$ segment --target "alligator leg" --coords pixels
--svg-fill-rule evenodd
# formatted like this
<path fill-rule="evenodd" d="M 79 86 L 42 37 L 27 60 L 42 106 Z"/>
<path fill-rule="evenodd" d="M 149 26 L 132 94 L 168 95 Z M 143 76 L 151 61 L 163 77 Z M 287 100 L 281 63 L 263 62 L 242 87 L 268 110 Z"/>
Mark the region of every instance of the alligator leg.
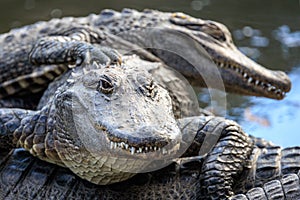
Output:
<path fill-rule="evenodd" d="M 0 148 L 5 149 L 20 147 L 27 149 L 31 154 L 49 162 L 64 166 L 61 162 L 54 147 L 52 135 L 54 123 L 52 118 L 48 116 L 52 111 L 49 106 L 45 106 L 42 110 L 37 111 L 33 111 L 24 109 L 5 109 L 7 108 L 0 109 Z"/>
<path fill-rule="evenodd" d="M 178 121 L 183 132 L 184 138 L 188 138 L 190 133 L 196 130 L 197 134 L 194 141 L 191 145 L 192 150 L 199 149 L 198 154 L 203 155 L 207 154 L 206 158 L 203 163 L 202 172 L 200 176 L 202 191 L 208 199 L 226 199 L 234 194 L 233 188 L 235 180 L 243 171 L 249 167 L 249 160 L 253 146 L 251 139 L 242 130 L 239 125 L 234 122 L 233 121 L 218 117 L 200 117 L 184 118 Z M 203 123 L 206 119 L 207 122 Z"/>
<path fill-rule="evenodd" d="M 224 199 L 228 198 L 234 194 L 243 193 L 254 187 L 265 187 L 257 189 L 251 190 L 247 193 L 247 198 L 252 199 L 263 194 L 267 196 L 267 199 L 273 199 L 272 194 L 272 190 L 279 189 L 275 186 L 280 178 L 283 186 L 282 194 L 290 199 L 294 199 L 300 195 L 299 178 L 295 175 L 288 175 L 286 174 L 299 172 L 300 168 L 300 147 L 291 147 L 283 149 L 280 147 L 263 140 L 247 136 L 235 122 L 218 117 L 200 117 L 195 117 L 179 119 L 179 124 L 182 130 L 184 140 L 190 142 L 190 146 L 183 156 L 187 156 L 187 160 L 179 160 L 184 164 L 195 159 L 204 160 L 202 166 L 200 177 L 202 190 L 201 194 L 210 199 Z M 192 132 L 197 132 L 195 139 L 191 143 L 189 137 Z M 268 181 L 274 181 L 269 184 Z"/>
<path fill-rule="evenodd" d="M 34 135 L 34 129 L 37 121 L 39 121 L 38 114 L 40 112 L 23 109 L 13 108 L 14 109 L 5 108 L 1 108 L 0 111 L 0 129 L 1 127 L 0 136 L 0 146 L 2 149 L 9 148 L 13 148 L 17 147 L 18 143 L 20 142 L 19 139 L 22 138 L 23 142 L 21 143 L 26 143 L 24 139 L 26 139 L 29 135 L 30 134 Z M 26 122 L 28 122 L 26 126 L 28 126 L 23 130 L 25 131 L 21 130 L 21 132 L 17 131 L 17 129 L 24 126 Z M 32 122 L 29 121 L 25 118 L 32 119 Z"/>
<path fill-rule="evenodd" d="M 0 130 L 1 128 L 0 135 L 0 148 L 3 149 L 8 149 L 13 148 L 15 147 L 14 140 L 14 131 L 20 126 L 21 122 L 21 121 L 24 117 L 33 113 L 34 111 L 25 110 L 21 109 L 10 109 L 2 108 L 4 109 L 0 109 L 0 117 L 1 115 L 0 122 Z"/>
<path fill-rule="evenodd" d="M 99 43 L 106 39 L 105 33 L 88 27 L 75 27 L 72 29 L 61 33 L 57 33 L 57 35 L 42 37 L 34 46 L 29 55 L 29 58 L 32 63 L 37 65 L 44 64 L 57 64 L 76 63 L 77 66 L 83 63 L 90 64 L 94 61 L 98 62 L 100 64 L 115 63 L 119 63 L 121 59 L 119 53 L 115 50 L 111 49 L 107 47 L 102 47 L 99 45 L 92 45 L 92 43 Z"/>
<path fill-rule="evenodd" d="M 117 51 L 111 49 L 107 47 L 101 47 L 98 45 L 93 45 L 82 41 L 70 40 L 70 37 L 64 36 L 53 36 L 40 39 L 34 47 L 31 52 L 29 56 L 31 62 L 36 65 L 47 64 L 57 64 L 68 63 L 72 64 L 76 63 L 77 66 L 84 64 L 91 64 L 95 61 L 101 64 L 108 64 L 109 62 L 116 63 L 120 62 L 120 57 Z"/>

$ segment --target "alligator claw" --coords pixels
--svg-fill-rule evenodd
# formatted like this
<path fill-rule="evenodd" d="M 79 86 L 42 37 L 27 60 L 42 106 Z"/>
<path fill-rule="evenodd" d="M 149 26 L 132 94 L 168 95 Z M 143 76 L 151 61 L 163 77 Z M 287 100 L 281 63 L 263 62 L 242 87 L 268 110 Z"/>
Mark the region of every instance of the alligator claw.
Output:
<path fill-rule="evenodd" d="M 76 66 L 86 65 L 90 65 L 95 62 L 100 65 L 105 65 L 116 64 L 120 65 L 122 62 L 121 56 L 116 50 L 106 47 L 101 47 L 98 45 L 96 45 L 91 48 L 87 50 L 79 56 L 78 57 L 76 61 Z"/>
<path fill-rule="evenodd" d="M 101 51 L 110 59 L 110 64 L 116 64 L 120 65 L 122 63 L 122 59 L 120 54 L 117 50 L 109 48 L 110 47 L 101 47 Z"/>

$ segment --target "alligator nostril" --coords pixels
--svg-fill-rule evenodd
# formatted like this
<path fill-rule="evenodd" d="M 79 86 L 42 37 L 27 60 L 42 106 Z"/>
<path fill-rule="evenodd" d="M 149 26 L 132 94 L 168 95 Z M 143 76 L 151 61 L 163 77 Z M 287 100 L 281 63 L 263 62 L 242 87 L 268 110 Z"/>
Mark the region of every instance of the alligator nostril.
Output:
<path fill-rule="evenodd" d="M 289 80 L 289 78 L 287 74 L 285 72 L 277 70 L 278 71 L 273 71 L 274 75 L 282 80 Z"/>
<path fill-rule="evenodd" d="M 278 76 L 285 77 L 287 77 L 286 73 L 282 71 L 274 71 L 276 72 Z"/>

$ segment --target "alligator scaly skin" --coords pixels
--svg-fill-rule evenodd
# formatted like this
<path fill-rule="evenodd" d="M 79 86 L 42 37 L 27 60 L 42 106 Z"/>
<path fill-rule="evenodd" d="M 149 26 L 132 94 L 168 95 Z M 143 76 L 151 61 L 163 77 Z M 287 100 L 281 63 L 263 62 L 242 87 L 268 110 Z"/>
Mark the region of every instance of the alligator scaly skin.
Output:
<path fill-rule="evenodd" d="M 179 124 L 171 122 L 176 119 L 172 114 L 171 98 L 167 96 L 167 93 L 151 81 L 151 76 L 140 69 L 129 65 L 130 61 L 125 59 L 125 63 L 121 66 L 111 66 L 100 68 L 100 74 L 93 74 L 93 70 L 81 69 L 81 67 L 75 68 L 88 77 L 80 78 L 77 71 L 65 73 L 61 78 L 50 85 L 49 90 L 52 94 L 47 101 L 40 101 L 45 104 L 37 111 L 29 111 L 22 109 L 1 109 L 1 124 L 2 130 L 0 140 L 2 147 L 9 147 L 8 142 L 12 145 L 26 148 L 32 154 L 42 159 L 55 164 L 68 167 L 79 176 L 97 184 L 106 184 L 127 179 L 135 174 L 122 173 L 118 174 L 114 169 L 125 164 L 119 165 L 119 158 L 113 160 L 113 169 L 109 169 L 109 174 L 104 168 L 98 170 L 98 163 L 105 159 L 98 157 L 89 156 L 89 151 L 80 151 L 81 137 L 77 136 L 74 120 L 74 114 L 80 115 L 96 105 L 100 111 L 98 115 L 93 116 L 94 111 L 85 113 L 80 119 L 81 122 L 90 115 L 91 119 L 104 115 L 106 120 L 113 124 L 106 127 L 107 130 L 111 126 L 110 133 L 103 133 L 107 138 L 113 133 L 115 125 L 123 124 L 125 128 L 129 123 L 125 110 L 121 112 L 123 118 L 112 116 L 114 108 L 134 99 L 142 102 L 137 104 L 122 106 L 133 109 L 139 114 L 146 112 L 147 116 L 134 120 L 134 131 L 142 131 L 146 134 L 152 135 L 151 128 L 156 126 L 166 128 L 173 134 L 177 132 L 176 125 L 180 126 L 183 142 L 179 147 L 184 149 L 189 140 L 193 139 L 194 134 L 199 133 L 191 147 L 195 149 L 202 147 L 203 137 L 208 138 L 212 135 L 216 144 L 214 148 L 211 141 L 202 153 L 208 153 L 203 166 L 203 172 L 199 176 L 200 182 L 203 182 L 203 186 L 197 188 L 210 197 L 212 190 L 215 198 L 225 198 L 233 194 L 233 178 L 241 173 L 250 155 L 252 147 L 251 140 L 247 137 L 236 123 L 220 118 L 215 118 L 202 116 L 178 119 Z M 138 149 L 131 145 L 153 145 L 150 139 L 146 140 L 128 141 L 132 156 L 139 156 Z M 140 119 L 151 119 L 150 133 L 144 132 L 148 129 L 142 121 L 143 128 L 139 129 L 138 124 Z M 167 131 L 161 138 L 153 136 L 156 145 L 164 145 L 164 140 L 169 141 Z M 114 142 L 110 144 L 103 140 L 96 144 L 110 147 L 114 151 L 118 145 Z M 223 168 L 230 167 L 231 163 L 227 156 L 236 160 L 236 168 L 223 172 Z M 118 74 L 122 75 L 123 71 L 131 70 L 127 78 L 120 82 L 118 80 Z M 98 98 L 88 97 L 93 94 L 93 88 L 100 91 Z M 158 152 L 163 154 L 157 158 L 167 159 L 168 155 L 164 155 L 164 150 Z M 122 93 L 122 87 L 130 87 L 126 90 L 136 92 Z M 160 108 L 147 108 L 152 105 L 151 100 Z M 209 180 L 211 189 L 206 191 L 207 180 Z M 85 124 L 88 136 L 92 132 Z M 217 173 L 218 177 L 212 177 L 211 172 Z M 227 177 L 224 183 L 219 182 L 223 177 Z M 163 115 L 159 118 L 162 109 L 166 109 Z M 75 111 L 82 106 L 86 109 L 79 111 Z M 230 148 L 237 148 L 234 152 L 230 153 Z M 125 132 L 128 139 L 134 132 L 130 134 Z M 121 102 L 116 98 L 124 96 Z M 157 148 L 152 149 L 148 153 L 155 152 Z M 215 162 L 220 168 L 214 169 Z M 105 131 L 104 123 L 100 128 Z M 54 83 L 61 82 L 59 87 Z M 111 97 L 105 94 L 111 95 L 110 92 L 115 95 Z M 114 137 L 118 137 L 119 130 Z M 130 59 L 139 59 L 135 56 Z M 114 98 L 117 102 L 114 107 Z M 141 149 L 147 152 L 146 147 Z M 170 116 L 169 121 L 165 116 Z M 90 168 L 94 173 L 89 173 Z M 149 117 L 153 112 L 153 118 Z M 197 150 L 191 151 L 197 154 Z M 135 72 L 136 77 L 131 75 Z M 166 150 L 172 152 L 171 148 Z M 84 136 L 85 132 L 79 135 Z M 98 86 L 98 81 L 102 82 Z M 131 84 L 136 87 L 131 88 Z M 96 175 L 97 170 L 100 174 Z M 176 180 L 173 184 L 177 185 Z M 130 85 L 121 85 L 126 83 Z M 135 166 L 130 164 L 131 168 Z"/>
<path fill-rule="evenodd" d="M 47 163 L 31 156 L 28 152 L 21 149 L 16 149 L 9 154 L 9 159 L 2 163 L 0 175 L 1 176 L 0 193 L 0 198 L 8 200 L 11 199 L 49 199 L 53 198 L 66 199 L 147 199 L 164 199 L 168 198 L 189 199 L 196 199 L 199 197 L 200 183 L 198 178 L 200 173 L 199 164 L 194 167 L 180 173 L 176 174 L 175 168 L 174 164 L 167 168 L 157 171 L 145 174 L 140 174 L 128 181 L 109 186 L 100 186 L 92 184 L 90 182 L 80 179 L 69 170 L 52 164 Z"/>
<path fill-rule="evenodd" d="M 18 93 L 36 92 L 42 90 L 55 78 L 66 70 L 66 66 L 58 63 L 63 63 L 65 58 L 59 57 L 64 49 L 75 50 L 86 50 L 93 48 L 91 44 L 107 45 L 124 53 L 133 51 L 141 56 L 151 60 L 161 60 L 187 77 L 195 84 L 205 87 L 209 86 L 223 89 L 223 82 L 226 91 L 249 95 L 262 96 L 281 100 L 290 89 L 291 85 L 290 80 L 284 72 L 269 70 L 251 60 L 241 53 L 232 42 L 231 34 L 225 26 L 214 21 L 198 19 L 181 13 L 171 13 L 148 10 L 141 12 L 125 9 L 121 12 L 110 10 L 104 10 L 98 15 L 92 14 L 86 17 L 69 17 L 40 22 L 20 28 L 14 29 L 7 33 L 0 35 L 0 44 L 2 48 L 0 52 L 0 97 L 4 97 Z M 69 62 L 78 64 L 83 59 L 80 55 L 75 61 L 73 57 L 69 57 Z M 215 83 L 217 79 L 222 79 L 221 86 Z M 43 60 L 47 54 L 48 58 Z M 211 78 L 215 81 L 210 82 Z M 52 65 L 55 61 L 56 65 Z"/>
<path fill-rule="evenodd" d="M 201 182 L 201 166 L 204 164 L 202 159 L 189 161 L 183 164 L 174 164 L 164 169 L 149 173 L 138 175 L 127 181 L 108 186 L 97 186 L 79 178 L 67 169 L 51 164 L 45 162 L 33 157 L 27 152 L 22 149 L 16 149 L 8 153 L 2 153 L 1 156 L 0 178 L 1 176 L 0 193 L 1 199 L 38 199 L 56 197 L 63 199 L 75 198 L 92 199 L 164 199 L 168 198 L 179 199 L 210 199 L 210 196 L 204 196 L 203 191 L 199 188 L 204 187 Z M 297 174 L 290 174 L 300 168 L 300 166 L 297 162 L 299 155 L 299 147 L 294 148 L 280 149 L 278 152 L 284 156 L 271 159 L 268 163 L 274 163 L 273 170 L 277 172 L 273 180 L 268 182 L 270 176 L 263 178 L 270 173 L 270 169 L 263 169 L 266 165 L 261 162 L 252 161 L 256 166 L 258 177 L 254 176 L 256 184 L 263 187 L 250 189 L 253 182 L 247 183 L 247 180 L 235 179 L 234 183 L 239 186 L 241 181 L 250 188 L 244 190 L 245 194 L 242 194 L 231 197 L 233 199 L 295 199 L 299 196 L 299 179 Z M 267 146 L 263 155 L 259 155 L 257 159 L 262 161 L 261 157 L 273 156 L 271 152 Z M 261 176 L 265 172 L 265 176 Z M 279 170 L 284 168 L 286 170 Z"/>
<path fill-rule="evenodd" d="M 100 36 L 102 31 L 94 30 L 89 24 L 87 28 L 84 24 L 79 23 L 80 34 L 77 32 L 71 32 L 75 29 L 68 30 L 63 30 L 66 32 L 59 32 L 53 35 L 49 34 L 47 30 L 43 30 L 47 37 L 43 38 L 43 35 L 39 35 L 40 29 L 33 31 L 32 34 L 38 32 L 37 37 L 32 41 L 29 40 L 29 49 L 24 43 L 24 48 L 19 49 L 16 57 L 5 61 L 3 65 L 4 78 L 13 78 L 17 79 L 17 84 L 25 89 L 23 80 L 25 81 L 25 86 L 28 82 L 26 81 L 34 79 L 34 83 L 40 84 L 45 84 L 45 82 L 39 80 L 32 71 L 34 67 L 30 68 L 34 65 L 40 66 L 44 64 L 49 65 L 48 67 L 49 71 L 57 69 L 60 63 L 65 64 L 67 59 L 69 64 L 74 64 L 81 65 L 85 59 L 86 52 L 95 52 L 96 54 L 95 58 L 103 58 L 103 51 L 111 60 L 115 61 L 116 56 L 110 56 L 110 50 L 101 49 L 101 51 L 93 50 L 95 46 L 94 45 L 90 45 L 88 39 L 85 38 L 87 32 L 88 38 L 96 33 L 96 37 Z M 208 155 L 207 159 L 204 162 L 203 172 L 200 177 L 200 181 L 204 183 L 202 187 L 207 198 L 225 198 L 233 194 L 232 187 L 234 182 L 232 178 L 239 176 L 245 166 L 248 162 L 248 157 L 249 153 L 252 148 L 252 145 L 247 136 L 243 134 L 243 133 L 237 125 L 232 125 L 228 130 L 223 133 L 220 133 L 222 136 L 220 140 Z M 46 109 L 46 113 L 41 112 L 45 116 L 41 115 L 36 116 L 40 121 L 35 121 L 38 119 L 33 119 L 34 115 L 29 117 L 31 120 L 23 122 L 21 130 L 15 131 L 13 130 L 17 123 L 10 124 L 8 132 L 13 132 L 14 137 L 21 140 L 14 143 L 30 149 L 31 153 L 51 162 L 62 165 L 61 161 L 58 159 L 53 161 L 53 157 L 58 158 L 55 154 L 60 152 L 54 152 L 54 156 L 50 159 L 48 155 L 43 155 L 45 150 L 50 148 L 46 146 L 43 150 L 43 143 L 41 149 L 38 144 L 35 149 L 36 141 L 40 142 L 44 140 L 45 135 L 39 135 L 43 133 L 39 127 L 43 127 L 44 117 L 49 114 L 49 110 Z M 238 76 L 243 75 L 248 83 L 247 87 L 252 87 L 259 88 L 255 94 L 259 96 L 264 95 L 273 98 L 282 98 L 285 92 L 289 90 L 289 82 L 283 73 L 271 73 L 270 77 L 267 78 L 268 82 L 271 82 L 270 86 L 266 85 L 265 86 L 261 80 L 254 80 L 255 85 L 258 82 L 261 86 L 257 87 L 251 83 L 252 79 L 251 75 L 241 69 L 243 66 L 233 61 L 227 63 L 222 60 L 224 57 L 220 60 L 212 58 L 213 61 L 222 67 L 227 67 L 223 70 L 228 71 L 231 67 L 235 71 L 239 71 Z M 191 21 L 200 27 L 202 21 L 193 19 L 186 24 L 186 15 L 175 14 L 172 23 L 178 25 L 183 25 L 188 27 Z M 203 32 L 211 37 L 225 42 L 228 37 L 227 32 L 224 34 L 220 28 L 212 26 L 213 34 L 211 32 L 207 33 Z M 11 82 L 7 82 L 3 86 L 4 91 L 5 89 L 4 96 L 12 94 L 16 92 L 15 87 L 12 91 L 7 86 L 11 84 Z M 271 87 L 275 87 L 274 94 L 259 93 L 264 86 Z M 4 72 L 8 66 L 16 66 L 16 64 L 20 64 L 20 69 L 19 67 L 16 74 L 15 71 Z M 70 115 L 64 115 L 65 113 L 61 112 L 62 115 L 56 117 L 62 122 L 67 119 Z M 5 42 L 13 42 L 14 36 L 9 35 L 5 35 Z M 283 88 L 277 88 L 271 84 L 281 82 L 281 78 L 283 81 Z M 27 127 L 28 122 L 33 122 L 32 126 L 29 132 L 25 127 Z M 134 12 L 126 10 L 121 14 L 129 14 L 131 17 Z M 209 46 L 204 45 L 204 49 L 206 49 L 208 53 L 212 52 Z M 102 13 L 105 19 L 108 15 L 111 11 L 106 11 Z M 20 80 L 18 79 L 22 73 L 25 73 L 25 77 L 25 79 Z M 231 166 L 232 162 L 228 157 L 233 158 L 235 162 L 236 166 Z M 220 54 L 214 52 L 210 55 L 217 58 Z M 44 76 L 50 75 L 41 71 L 39 75 Z M 144 11 L 144 14 L 151 13 L 151 19 L 153 15 L 153 12 Z M 236 151 L 229 153 L 229 149 L 236 148 Z M 18 60 L 20 54 L 26 60 Z M 66 68 L 62 66 L 62 72 L 58 72 L 57 75 L 63 72 Z M 223 166 L 223 168 L 215 168 L 214 163 L 218 166 Z M 104 55 L 103 61 L 110 61 Z M 21 35 L 22 31 L 17 30 L 16 33 Z M 53 22 L 60 24 L 62 22 L 53 20 Z M 172 15 L 169 13 L 165 15 L 169 18 Z M 63 131 L 64 127 L 60 127 L 59 131 Z M 60 134 L 66 139 L 68 139 L 64 134 Z M 35 29 L 37 27 L 34 26 L 26 28 L 31 28 Z M 99 21 L 102 28 L 103 21 Z M 160 56 L 161 56 L 161 52 L 155 52 Z M 55 64 L 54 68 L 51 68 L 51 64 Z M 41 53 L 41 50 L 46 50 L 45 53 Z M 37 90 L 31 89 L 32 93 Z M 165 19 L 164 18 L 159 15 L 160 19 Z M 224 184 L 219 182 L 225 180 Z M 43 22 L 44 24 L 49 25 L 47 22 Z M 77 20 L 87 20 L 82 18 Z M 126 35 L 122 37 L 128 39 Z M 28 71 L 26 71 L 28 66 L 30 66 Z M 226 120 L 223 125 L 227 125 Z M 5 50 L 3 55 L 7 55 L 6 53 Z M 147 85 L 146 93 L 149 88 Z M 49 26 L 52 28 L 57 26 Z M 27 72 L 30 76 L 26 76 Z M 210 176 L 213 174 L 218 176 Z M 67 100 L 70 97 L 66 96 Z M 139 42 L 136 43 L 140 46 Z M 113 32 L 113 30 L 108 31 Z M 226 129 L 227 127 L 222 127 Z"/>
<path fill-rule="evenodd" d="M 250 149 L 245 142 L 241 141 L 242 138 L 247 139 L 246 135 L 241 132 L 237 135 L 236 123 L 221 118 L 207 117 L 194 117 L 192 120 L 186 119 L 180 122 L 184 127 L 182 130 L 185 137 L 196 129 L 197 133 L 195 140 L 191 148 L 195 148 L 190 152 L 196 152 L 202 148 L 203 138 L 213 133 L 221 135 L 221 139 L 212 150 L 204 161 L 198 157 L 187 157 L 187 161 L 179 159 L 169 167 L 153 172 L 136 176 L 126 182 L 122 182 L 115 185 L 103 186 L 98 186 L 88 183 L 69 172 L 58 167 L 46 163 L 34 158 L 23 150 L 14 150 L 14 153 L 6 158 L 2 165 L 1 177 L 2 195 L 8 199 L 13 197 L 28 198 L 47 198 L 55 193 L 55 197 L 59 195 L 62 199 L 76 197 L 102 199 L 102 198 L 115 199 L 164 199 L 168 198 L 189 199 L 198 199 L 201 197 L 207 199 L 212 199 L 216 198 L 223 199 L 233 191 L 227 187 L 225 191 L 220 185 L 212 196 L 206 189 L 208 187 L 206 181 L 211 179 L 209 186 L 218 185 L 218 177 L 214 177 L 208 172 L 215 172 L 221 176 L 229 176 L 225 184 L 229 187 L 233 183 L 229 177 L 239 172 L 234 169 L 224 171 L 212 168 L 215 164 L 226 167 L 230 165 L 230 160 L 224 159 L 218 149 L 223 148 L 226 153 L 234 146 L 238 148 L 242 145 Z M 236 161 L 243 163 L 245 158 L 240 159 L 239 157 L 244 155 L 244 148 L 230 154 L 236 157 Z M 9 180 L 6 176 L 10 177 L 15 175 L 17 176 Z M 66 178 L 71 181 L 62 181 Z M 214 160 L 211 158 L 219 158 L 219 160 Z M 36 184 L 39 186 L 31 189 Z M 225 153 L 224 157 L 230 155 Z M 19 170 L 19 165 L 23 166 Z M 14 170 L 20 171 L 18 174 Z M 32 179 L 37 180 L 32 183 Z M 129 186 L 124 188 L 124 184 Z M 45 169 L 42 166 L 47 165 Z M 208 168 L 206 165 L 212 165 Z M 213 129 L 218 126 L 217 130 Z M 198 126 L 190 126 L 194 124 Z M 29 162 L 21 162 L 25 160 Z"/>
<path fill-rule="evenodd" d="M 232 168 L 232 158 L 239 155 L 245 149 L 245 145 L 249 142 L 241 141 L 242 137 L 247 138 L 234 122 L 218 118 L 209 117 L 203 120 L 204 124 L 200 125 L 194 143 L 189 147 L 193 150 L 184 156 L 193 156 L 192 153 L 197 152 L 202 148 L 205 143 L 205 136 L 212 134 L 215 129 L 224 134 L 212 149 L 208 149 L 209 155 L 202 160 L 198 161 L 195 169 L 195 158 L 191 164 L 187 162 L 182 165 L 184 173 L 182 174 L 172 168 L 165 169 L 169 173 L 162 178 L 161 176 L 167 172 L 153 172 L 156 176 L 150 181 L 147 179 L 143 185 L 136 185 L 136 178 L 132 179 L 129 183 L 134 185 L 124 190 L 118 191 L 114 191 L 114 186 L 97 186 L 89 184 L 73 175 L 71 176 L 67 170 L 63 170 L 64 177 L 69 177 L 80 185 L 79 189 L 73 190 L 73 185 L 60 186 L 57 180 L 52 180 L 52 169 L 53 165 L 45 163 L 36 159 L 34 164 L 29 164 L 26 168 L 29 172 L 12 172 L 11 169 L 20 171 L 17 166 L 24 164 L 14 164 L 20 160 L 32 160 L 33 158 L 25 153 L 25 157 L 18 158 L 18 156 L 12 157 L 3 169 L 2 176 L 6 176 L 10 177 L 14 174 L 19 174 L 24 182 L 18 184 L 3 182 L 1 183 L 4 195 L 9 199 L 13 197 L 9 195 L 12 191 L 19 191 L 20 193 L 13 192 L 13 195 L 19 195 L 19 197 L 39 196 L 48 197 L 52 195 L 52 191 L 64 196 L 82 196 L 91 195 L 96 198 L 109 197 L 113 199 L 122 198 L 126 199 L 138 197 L 142 199 L 140 191 L 145 191 L 142 198 L 161 198 L 176 197 L 178 194 L 187 195 L 182 198 L 187 198 L 196 199 L 201 197 L 205 199 L 217 199 L 226 198 L 235 193 L 247 190 L 255 186 L 260 186 L 270 180 L 279 179 L 283 174 L 287 173 L 296 172 L 299 168 L 299 147 L 283 149 L 279 147 L 255 138 L 251 138 L 261 147 L 252 148 L 252 155 L 249 155 L 249 159 L 241 158 L 234 161 L 236 166 L 244 166 L 242 172 Z M 233 189 L 227 188 L 217 187 L 213 194 L 209 193 L 206 189 L 218 182 L 218 173 L 228 184 L 232 184 Z M 8 130 L 16 119 L 12 117 L 6 119 L 5 125 Z M 34 187 L 38 190 L 33 190 L 31 185 L 32 181 L 32 173 L 35 179 L 42 182 L 32 182 L 42 187 Z M 192 133 L 190 129 L 195 126 L 186 126 L 186 134 Z M 22 113 L 15 112 L 13 115 L 18 114 L 17 119 L 22 119 Z M 43 169 L 43 165 L 47 165 L 45 175 Z M 219 166 L 222 168 L 219 172 L 215 166 Z M 22 156 L 24 150 L 15 150 L 15 152 L 20 151 Z M 237 163 L 243 161 L 247 161 L 241 165 Z M 18 180 L 18 178 L 13 178 L 9 180 Z M 51 192 L 46 192 L 48 187 Z M 121 182 L 119 187 L 124 186 Z M 26 167 L 21 167 L 24 171 Z M 2 180 L 7 180 L 7 178 L 2 178 Z M 54 168 L 62 169 L 56 166 Z M 154 176 L 149 174 L 146 176 Z M 71 190 L 71 192 L 65 192 Z"/>
<path fill-rule="evenodd" d="M 112 186 L 97 186 L 86 182 L 75 176 L 67 170 L 51 164 L 43 162 L 33 158 L 22 150 L 15 150 L 14 156 L 3 156 L 1 171 L 2 189 L 1 194 L 8 199 L 12 199 L 14 195 L 20 197 L 31 198 L 40 196 L 47 197 L 56 194 L 63 197 L 91 197 L 85 195 L 92 195 L 93 198 L 100 198 L 109 197 L 113 199 L 144 198 L 151 198 L 158 199 L 160 198 L 177 197 L 178 194 L 185 195 L 181 198 L 199 199 L 197 198 L 212 199 L 217 199 L 226 198 L 235 193 L 244 192 L 253 187 L 257 186 L 261 186 L 268 181 L 278 179 L 287 173 L 297 172 L 299 169 L 299 147 L 284 149 L 262 140 L 251 138 L 259 147 L 252 148 L 252 153 L 243 165 L 243 170 L 238 172 L 232 168 L 232 158 L 242 152 L 246 143 L 250 142 L 240 141 L 242 133 L 238 126 L 231 121 L 218 118 L 209 117 L 207 122 L 200 126 L 195 139 L 190 148 L 193 149 L 184 156 L 193 156 L 192 153 L 197 152 L 203 147 L 205 136 L 210 135 L 215 129 L 224 134 L 212 150 L 211 148 L 208 157 L 198 161 L 193 159 L 191 163 L 186 162 L 182 165 L 183 175 L 173 168 L 168 168 L 162 171 L 153 172 L 155 177 L 149 180 L 146 178 L 145 183 L 137 186 L 137 178 L 129 179 L 130 187 L 122 191 L 115 188 L 123 187 L 123 183 L 116 187 Z M 220 175 L 227 180 L 227 184 L 233 184 L 233 189 L 218 188 L 213 194 L 208 194 L 207 188 L 218 182 L 217 172 L 215 166 L 221 166 Z M 9 118 L 5 118 L 7 121 L 4 128 L 9 129 L 17 119 L 21 119 L 24 113 L 16 112 Z M 71 183 L 67 182 L 68 185 L 61 185 L 64 180 L 56 180 L 60 176 L 70 178 Z M 262 195 L 260 188 L 249 191 L 258 195 Z M 187 134 L 191 132 L 190 127 L 184 125 Z M 26 164 L 22 161 L 34 159 L 34 162 Z M 52 172 L 56 169 L 61 172 L 52 176 Z M 230 153 L 234 148 L 236 153 Z M 20 154 L 26 156 L 19 156 L 18 152 L 22 152 Z M 152 177 L 152 173 L 145 175 Z M 18 114 L 16 119 L 12 116 Z M 235 163 L 243 160 L 237 159 Z M 297 184 L 290 189 L 292 189 L 296 188 Z M 18 173 L 10 170 L 15 170 L 19 171 Z M 21 177 L 13 177 L 14 174 Z M 148 194 L 141 197 L 140 194 Z M 244 197 L 240 195 L 234 198 Z M 231 189 L 232 193 L 227 194 Z M 11 184 L 12 180 L 17 180 Z M 146 191 L 142 193 L 136 191 Z M 220 151 L 225 153 L 218 154 Z M 233 177 L 232 174 L 237 173 Z M 246 134 L 243 137 L 247 138 Z M 224 169 L 231 169 L 228 171 Z M 272 188 L 273 184 L 269 186 Z M 167 175 L 162 177 L 163 174 Z"/>

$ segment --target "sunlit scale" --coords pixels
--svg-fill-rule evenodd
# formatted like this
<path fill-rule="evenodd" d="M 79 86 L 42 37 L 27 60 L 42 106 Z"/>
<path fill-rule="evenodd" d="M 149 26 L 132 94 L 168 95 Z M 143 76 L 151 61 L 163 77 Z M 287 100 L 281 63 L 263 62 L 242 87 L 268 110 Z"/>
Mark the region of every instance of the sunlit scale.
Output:
<path fill-rule="evenodd" d="M 231 64 L 219 62 L 220 61 L 214 61 L 216 65 L 220 67 L 220 68 L 231 69 L 242 75 L 250 85 L 251 83 L 257 86 L 259 86 L 265 89 L 269 92 L 274 92 L 275 94 L 284 96 L 286 94 L 282 90 L 277 88 L 269 83 L 265 83 L 252 77 L 248 74 L 244 72 L 238 67 Z"/>

